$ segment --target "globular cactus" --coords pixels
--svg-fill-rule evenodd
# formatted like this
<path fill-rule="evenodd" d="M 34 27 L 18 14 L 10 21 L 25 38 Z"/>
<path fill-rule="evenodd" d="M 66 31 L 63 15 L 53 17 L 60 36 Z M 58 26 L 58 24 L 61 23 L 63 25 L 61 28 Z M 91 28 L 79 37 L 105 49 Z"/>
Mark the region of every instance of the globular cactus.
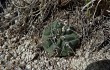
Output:
<path fill-rule="evenodd" d="M 54 21 L 54 22 L 46 26 L 46 28 L 44 28 L 42 36 L 42 43 L 44 50 L 50 54 L 50 56 L 54 55 L 59 56 L 67 56 L 74 52 L 73 49 L 74 51 L 74 49 L 77 45 L 79 41 L 79 37 L 78 36 L 73 30 L 70 26 L 64 24 L 57 21 Z"/>

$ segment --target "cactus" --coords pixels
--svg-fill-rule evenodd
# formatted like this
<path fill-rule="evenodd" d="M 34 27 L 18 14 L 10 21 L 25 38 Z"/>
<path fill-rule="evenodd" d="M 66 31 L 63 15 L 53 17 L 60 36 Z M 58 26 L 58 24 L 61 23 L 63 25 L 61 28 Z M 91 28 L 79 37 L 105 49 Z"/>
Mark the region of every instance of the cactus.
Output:
<path fill-rule="evenodd" d="M 42 43 L 44 50 L 50 54 L 50 56 L 54 55 L 61 56 L 67 56 L 71 54 L 71 52 L 72 54 L 75 47 L 76 47 L 79 41 L 79 37 L 78 36 L 70 27 L 66 25 L 66 27 L 64 24 L 57 21 L 54 21 L 54 22 L 46 26 L 43 31 L 42 38 Z"/>

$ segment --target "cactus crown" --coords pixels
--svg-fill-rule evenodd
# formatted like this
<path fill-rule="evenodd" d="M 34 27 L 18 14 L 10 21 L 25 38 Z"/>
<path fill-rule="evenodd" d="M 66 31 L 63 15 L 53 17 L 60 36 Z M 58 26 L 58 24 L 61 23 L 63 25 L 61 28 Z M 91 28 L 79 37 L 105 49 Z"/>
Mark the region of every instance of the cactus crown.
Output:
<path fill-rule="evenodd" d="M 42 42 L 44 50 L 50 54 L 50 56 L 54 55 L 61 56 L 66 56 L 71 54 L 72 52 L 73 54 L 73 50 L 78 43 L 79 39 L 77 34 L 74 32 L 72 28 L 67 25 L 64 24 L 57 21 L 54 21 L 54 22 L 46 26 L 48 27 L 44 28 L 42 36 L 42 40 L 43 44 Z"/>

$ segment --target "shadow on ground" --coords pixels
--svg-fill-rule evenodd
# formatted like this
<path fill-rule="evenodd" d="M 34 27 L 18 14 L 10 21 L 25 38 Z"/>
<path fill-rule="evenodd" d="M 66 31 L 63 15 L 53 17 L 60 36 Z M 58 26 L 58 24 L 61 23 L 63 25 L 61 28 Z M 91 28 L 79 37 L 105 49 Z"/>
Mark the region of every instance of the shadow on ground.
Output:
<path fill-rule="evenodd" d="M 99 60 L 101 61 L 94 62 L 88 65 L 86 69 L 84 70 L 110 70 L 110 60 Z"/>

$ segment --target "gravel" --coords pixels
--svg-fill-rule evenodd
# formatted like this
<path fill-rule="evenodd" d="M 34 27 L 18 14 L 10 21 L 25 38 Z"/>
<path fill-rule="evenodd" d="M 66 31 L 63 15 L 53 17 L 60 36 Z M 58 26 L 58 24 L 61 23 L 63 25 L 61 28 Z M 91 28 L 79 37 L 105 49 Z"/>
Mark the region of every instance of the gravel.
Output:
<path fill-rule="evenodd" d="M 43 55 L 45 54 L 44 51 L 40 51 L 38 56 L 37 53 L 37 48 L 36 43 L 31 40 L 33 39 L 29 39 L 24 37 L 19 41 L 22 41 L 21 44 L 20 44 L 16 46 L 16 43 L 13 43 L 10 45 L 9 40 L 5 41 L 3 45 L 1 46 L 0 47 L 0 69 L 3 70 L 11 70 L 9 69 L 14 70 L 84 70 L 87 66 L 88 65 L 93 62 L 100 60 L 106 59 L 110 59 L 110 50 L 106 51 L 108 52 L 103 52 L 103 50 L 98 51 L 100 52 L 94 51 L 96 52 L 90 52 L 90 48 L 86 48 L 85 52 L 84 50 L 83 52 L 82 49 L 77 50 L 76 54 L 75 56 L 65 57 L 67 58 L 63 57 L 62 58 L 56 57 L 50 57 Z M 17 38 L 13 38 L 10 42 L 11 42 Z"/>
<path fill-rule="evenodd" d="M 92 37 L 82 45 L 81 44 L 81 48 L 77 49 L 76 52 L 75 56 L 61 57 L 49 57 L 42 48 L 38 46 L 40 39 L 37 34 L 34 34 L 34 32 L 36 33 L 37 25 L 38 25 L 38 28 L 41 29 L 43 24 L 38 24 L 35 25 L 36 27 L 34 27 L 28 31 L 25 26 L 30 25 L 26 23 L 23 24 L 21 18 L 17 20 L 15 20 L 15 24 L 9 24 L 9 22 L 12 18 L 16 18 L 12 16 L 14 14 L 6 13 L 3 18 L 0 18 L 0 53 L 0 70 L 84 70 L 89 64 L 99 60 L 109 59 L 110 61 L 110 48 L 107 48 L 108 47 L 110 47 L 110 45 L 106 46 L 106 51 L 105 52 L 105 48 L 102 49 L 98 51 L 96 51 L 93 49 L 98 47 L 97 46 L 101 44 L 104 40 L 104 37 L 103 28 L 98 28 L 96 32 L 94 30 L 93 33 L 91 35 Z M 75 24 L 72 25 L 76 25 L 77 21 L 75 21 L 80 19 L 77 17 L 76 16 L 78 16 L 75 12 L 76 15 L 75 18 L 71 18 L 72 21 L 69 21 L 72 23 L 74 20 Z M 107 22 L 102 25 L 104 26 L 105 24 L 105 28 L 109 28 L 107 29 L 110 30 L 110 21 L 107 21 Z M 104 35 L 110 35 L 110 31 L 106 31 L 104 32 L 108 32 Z M 28 3 L 29 3 L 33 0 L 24 0 Z M 81 24 L 79 27 L 80 27 L 79 30 L 81 29 Z M 27 34 L 25 33 L 27 30 Z M 77 26 L 76 28 L 78 28 L 78 25 Z M 82 22 L 80 21 L 79 21 L 80 23 Z M 34 24 L 32 25 L 33 27 L 34 25 Z M 24 22 L 24 17 L 23 20 Z M 10 8 L 9 10 L 11 10 Z M 1 22 L 2 21 L 4 22 Z M 28 34 L 29 33 L 31 34 Z"/>

